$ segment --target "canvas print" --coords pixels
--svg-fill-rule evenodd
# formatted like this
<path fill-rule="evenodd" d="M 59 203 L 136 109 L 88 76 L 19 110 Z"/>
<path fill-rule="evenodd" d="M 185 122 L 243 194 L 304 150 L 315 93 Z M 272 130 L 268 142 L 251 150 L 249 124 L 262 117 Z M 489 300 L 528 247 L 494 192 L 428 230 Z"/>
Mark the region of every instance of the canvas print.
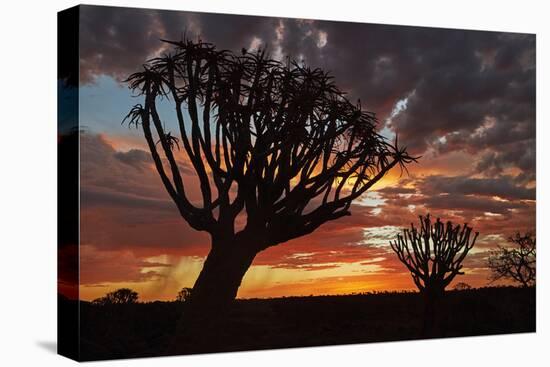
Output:
<path fill-rule="evenodd" d="M 536 254 L 535 91 L 535 35 L 485 31 L 96 6 L 83 5 L 59 13 L 58 137 L 59 207 L 58 287 L 59 353 L 78 360 L 96 360 L 513 333 L 535 332 Z"/>

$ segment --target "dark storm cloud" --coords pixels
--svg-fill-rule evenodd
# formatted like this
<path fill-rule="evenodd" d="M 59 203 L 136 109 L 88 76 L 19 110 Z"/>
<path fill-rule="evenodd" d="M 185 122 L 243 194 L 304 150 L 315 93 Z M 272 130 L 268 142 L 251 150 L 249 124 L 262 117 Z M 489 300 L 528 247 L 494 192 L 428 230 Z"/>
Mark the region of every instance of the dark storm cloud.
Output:
<path fill-rule="evenodd" d="M 80 175 L 81 244 L 92 245 L 97 251 L 130 249 L 144 251 L 157 255 L 174 251 L 196 254 L 204 253 L 208 243 L 206 234 L 191 229 L 180 216 L 176 206 L 165 191 L 154 168 L 143 155 L 134 151 L 122 152 L 115 149 L 105 136 L 88 133 L 80 133 L 81 170 Z M 190 197 L 195 197 L 196 193 L 189 189 Z M 190 170 L 186 167 L 182 172 Z M 180 162 L 181 167 L 187 166 Z"/>
<path fill-rule="evenodd" d="M 96 6 L 82 6 L 81 17 L 81 81 L 86 82 L 93 81 L 94 77 L 102 74 L 111 75 L 120 81 L 139 68 L 148 59 L 165 49 L 167 45 L 160 39 L 179 40 L 184 36 L 194 39 L 199 36 L 203 41 L 214 42 L 219 48 L 237 50 L 249 46 L 254 37 L 271 38 L 275 37 L 276 18 L 246 17 L 234 15 L 210 14 L 155 10 L 151 9 L 119 8 Z"/>
<path fill-rule="evenodd" d="M 507 202 L 499 201 L 488 198 L 470 196 L 457 194 L 457 195 L 432 196 L 423 198 L 419 203 L 424 205 L 432 210 L 437 210 L 440 212 L 446 212 L 450 210 L 465 211 L 475 212 L 477 214 L 481 214 L 487 212 L 497 214 L 507 214 L 510 210 L 515 209 L 526 208 L 527 206 L 520 202 Z"/>
<path fill-rule="evenodd" d="M 383 123 L 387 118 L 389 125 L 412 152 L 420 154 L 431 148 L 441 154 L 459 150 L 480 156 L 479 170 L 492 174 L 500 173 L 499 167 L 506 165 L 519 168 L 524 181 L 533 179 L 535 123 L 535 36 L 531 35 L 324 21 L 134 9 L 85 6 L 81 14 L 81 79 L 86 82 L 101 74 L 111 75 L 120 80 L 139 68 L 146 59 L 167 49 L 158 39 L 180 39 L 184 31 L 190 37 L 214 43 L 219 48 L 237 52 L 254 44 L 268 48 L 274 57 L 289 55 L 295 59 L 303 58 L 309 65 L 326 69 L 335 76 L 337 84 L 349 93 L 350 99 L 360 98 L 364 107 L 375 112 Z M 407 107 L 392 116 L 396 103 L 401 100 Z M 525 154 L 517 154 L 518 144 L 525 148 Z"/>
<path fill-rule="evenodd" d="M 437 147 L 442 151 L 465 150 L 474 153 L 486 148 L 496 147 L 509 142 L 534 138 L 534 82 L 535 78 L 534 63 L 528 56 L 534 48 L 534 37 L 527 37 L 518 39 L 493 33 L 467 33 L 462 36 L 457 31 L 449 32 L 448 42 L 443 42 L 434 50 L 425 50 L 426 60 L 423 64 L 424 71 L 408 101 L 407 110 L 395 118 L 393 125 L 407 143 L 418 152 L 424 151 L 429 145 L 438 143 L 438 138 L 445 137 L 446 141 Z M 507 53 L 509 48 L 513 48 L 516 55 L 513 65 L 508 59 L 504 65 L 498 60 L 501 52 Z"/>
<path fill-rule="evenodd" d="M 519 226 L 521 221 L 527 220 L 527 225 L 522 222 L 521 226 L 528 227 L 534 223 L 533 219 L 536 195 L 535 188 L 527 188 L 517 183 L 516 177 L 504 175 L 493 178 L 473 178 L 465 176 L 451 176 L 431 175 L 413 179 L 407 179 L 408 183 L 414 185 L 414 189 L 404 189 L 399 186 L 390 187 L 378 190 L 384 202 L 380 207 L 381 213 L 390 224 L 401 225 L 399 221 L 408 216 L 403 210 L 407 208 L 419 214 L 430 213 L 450 219 L 455 216 L 454 221 L 469 221 L 475 218 L 478 224 L 482 217 L 497 224 L 494 214 L 500 215 L 499 220 L 505 220 L 509 222 L 508 226 Z M 506 227 L 501 223 L 501 229 Z M 483 226 L 487 226 L 484 222 Z"/>
<path fill-rule="evenodd" d="M 153 163 L 151 158 L 150 153 L 140 149 L 132 149 L 126 152 L 115 152 L 114 156 L 121 161 L 131 166 L 141 169 L 142 165 Z"/>
<path fill-rule="evenodd" d="M 483 155 L 476 165 L 477 172 L 487 173 L 491 175 L 498 175 L 506 168 L 512 166 L 520 168 L 522 172 L 515 180 L 519 182 L 529 182 L 535 180 L 536 156 L 535 143 L 534 139 L 524 141 L 503 146 L 497 151 L 489 151 Z"/>
<path fill-rule="evenodd" d="M 218 48 L 234 51 L 240 51 L 243 47 L 248 48 L 255 37 L 263 40 L 264 43 L 268 43 L 277 37 L 275 30 L 278 24 L 278 19 L 266 17 L 257 17 L 222 14 L 190 13 L 190 19 L 195 23 L 195 29 L 192 30 L 194 34 L 199 36 L 202 40 L 216 44 Z"/>
<path fill-rule="evenodd" d="M 119 79 L 125 79 L 130 72 L 143 63 L 153 50 L 159 47 L 158 40 L 162 35 L 162 30 L 154 26 L 156 18 L 156 12 L 130 8 L 118 8 L 87 6 L 81 6 L 80 42 L 81 81 L 88 82 L 98 75 L 105 74 L 114 76 Z"/>
<path fill-rule="evenodd" d="M 89 189 L 83 188 L 81 191 L 81 199 L 87 208 L 100 207 L 122 207 L 129 210 L 142 209 L 146 208 L 150 211 L 163 211 L 167 214 L 173 214 L 175 211 L 175 205 L 172 201 L 142 197 L 132 195 L 128 195 L 121 193 Z"/>
<path fill-rule="evenodd" d="M 387 187 L 376 191 L 379 193 L 386 195 L 413 194 L 416 192 L 416 188 L 396 187 Z"/>
<path fill-rule="evenodd" d="M 511 200 L 535 200 L 535 189 L 522 187 L 515 184 L 513 177 L 507 176 L 503 176 L 496 178 L 473 178 L 462 176 L 455 177 L 435 176 L 429 176 L 418 183 L 417 188 L 425 195 L 437 195 L 443 193 L 453 195 L 467 195 L 486 196 L 490 197 L 497 196 L 504 199 Z"/>
<path fill-rule="evenodd" d="M 137 216 L 136 209 L 143 209 L 139 212 L 156 211 L 155 220 L 160 220 L 177 215 L 177 208 L 165 191 L 155 170 L 150 154 L 140 149 L 132 149 L 128 151 L 119 151 L 114 148 L 105 136 L 88 133 L 81 133 L 80 137 L 81 167 L 81 206 L 93 208 L 102 207 L 111 207 L 124 208 L 131 211 Z M 178 165 L 185 180 L 190 176 L 195 174 L 187 163 L 178 159 Z M 196 200 L 198 189 L 187 188 L 187 192 L 192 200 Z M 138 221 L 142 220 L 141 216 Z"/>

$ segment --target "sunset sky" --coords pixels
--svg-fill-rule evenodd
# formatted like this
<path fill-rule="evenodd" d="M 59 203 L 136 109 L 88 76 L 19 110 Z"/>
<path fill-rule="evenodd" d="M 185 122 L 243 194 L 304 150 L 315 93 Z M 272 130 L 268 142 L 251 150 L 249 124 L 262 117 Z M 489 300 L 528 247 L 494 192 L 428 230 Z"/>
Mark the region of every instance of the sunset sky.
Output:
<path fill-rule="evenodd" d="M 360 97 L 363 108 L 377 113 L 382 134 L 393 140 L 396 133 L 412 154 L 422 156 L 418 164 L 409 165 L 409 176 L 395 169 L 352 207 L 352 215 L 326 224 L 311 234 L 260 252 L 244 279 L 237 297 L 269 297 L 415 289 L 411 277 L 389 248 L 389 240 L 423 213 L 460 223 L 468 222 L 481 235 L 465 263 L 466 275 L 455 278 L 474 286 L 487 286 L 489 273 L 485 266 L 487 252 L 516 232 L 535 232 L 535 35 L 305 20 L 84 6 L 81 10 L 80 41 L 80 123 L 85 131 L 81 136 L 81 198 L 80 297 L 89 301 L 121 286 L 138 290 L 141 300 L 174 299 L 180 287 L 192 287 L 209 249 L 209 235 L 191 229 L 179 215 L 156 173 L 141 131 L 120 123 L 130 108 L 138 101 L 121 81 L 150 58 L 162 53 L 168 47 L 158 39 L 181 40 L 182 34 L 214 43 L 218 48 L 239 52 L 243 47 L 250 50 L 267 47 L 273 58 L 290 57 L 330 72 L 352 101 Z M 175 116 L 165 113 L 166 124 L 174 122 Z M 192 175 L 191 167 L 184 167 L 185 175 Z"/>

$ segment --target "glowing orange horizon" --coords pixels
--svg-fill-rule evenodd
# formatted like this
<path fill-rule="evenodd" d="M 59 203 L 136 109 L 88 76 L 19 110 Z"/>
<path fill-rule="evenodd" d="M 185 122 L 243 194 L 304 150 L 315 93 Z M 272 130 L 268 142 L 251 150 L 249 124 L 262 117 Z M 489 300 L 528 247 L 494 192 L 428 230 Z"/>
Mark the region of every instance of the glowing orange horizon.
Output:
<path fill-rule="evenodd" d="M 274 247 L 260 253 L 246 275 L 238 293 L 238 298 L 263 298 L 289 296 L 335 295 L 379 291 L 416 290 L 409 273 L 388 250 L 387 232 L 394 233 L 415 219 L 416 214 L 426 209 L 421 205 L 413 208 L 402 205 L 386 206 L 384 201 L 367 196 L 353 212 L 351 216 L 327 223 L 311 234 Z M 208 235 L 190 229 L 174 208 L 173 215 L 162 220 L 144 221 L 142 226 L 124 226 L 126 215 L 135 215 L 107 202 L 100 206 L 82 207 L 81 272 L 79 291 L 81 300 L 92 300 L 118 288 L 127 287 L 136 290 L 143 301 L 162 300 L 173 300 L 181 287 L 192 287 L 202 267 L 202 262 L 209 249 Z M 468 162 L 463 153 L 454 153 L 445 158 L 433 157 L 428 165 L 422 162 L 408 166 L 410 177 L 451 174 L 449 161 L 457 164 L 451 169 L 461 171 Z M 162 200 L 170 206 L 171 202 L 162 188 L 153 166 L 149 165 L 134 174 L 140 185 L 145 185 L 151 196 L 146 200 Z M 97 138 L 111 154 L 146 148 L 138 139 L 101 135 Z M 370 193 L 390 187 L 415 187 L 399 182 L 404 178 L 397 166 L 371 188 Z M 478 265 L 464 276 L 457 277 L 454 282 L 466 282 L 475 288 L 488 284 L 488 271 Z M 501 231 L 506 223 L 500 224 L 478 217 L 477 227 L 486 230 L 485 234 L 505 238 Z M 367 229 L 369 234 L 379 235 L 375 248 L 362 247 L 361 242 L 369 240 L 365 236 Z M 316 253 L 310 260 L 295 257 L 310 252 Z M 479 246 L 485 249 L 495 245 L 495 241 L 486 243 L 482 240 Z M 187 185 L 193 196 L 198 194 L 198 189 Z M 123 166 L 124 174 L 130 175 L 130 167 Z M 369 263 L 373 258 L 384 258 L 378 262 Z M 449 212 L 449 219 L 461 218 Z M 154 241 L 146 240 L 155 232 Z M 386 250 L 381 249 L 380 245 L 386 245 Z M 85 181 L 83 187 L 91 186 Z M 99 245 L 102 251 L 94 250 Z"/>

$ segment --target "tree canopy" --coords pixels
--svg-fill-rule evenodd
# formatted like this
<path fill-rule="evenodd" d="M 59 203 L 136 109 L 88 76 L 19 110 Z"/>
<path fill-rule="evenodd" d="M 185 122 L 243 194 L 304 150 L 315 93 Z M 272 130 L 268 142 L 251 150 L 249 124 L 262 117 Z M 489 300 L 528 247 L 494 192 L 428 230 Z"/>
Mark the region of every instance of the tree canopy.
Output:
<path fill-rule="evenodd" d="M 139 297 L 138 293 L 128 288 L 120 288 L 120 289 L 107 293 L 106 295 L 100 298 L 95 299 L 92 303 L 99 305 L 110 305 L 129 304 L 136 303 Z"/>
<path fill-rule="evenodd" d="M 407 164 L 415 160 L 396 142 L 390 142 L 378 133 L 376 114 L 364 110 L 359 102 L 353 105 L 336 86 L 328 72 L 289 61 L 285 62 L 270 59 L 265 51 L 247 52 L 237 55 L 225 50 L 218 51 L 213 44 L 184 40 L 178 42 L 164 41 L 174 46 L 170 52 L 149 61 L 140 72 L 132 74 L 128 79 L 130 88 L 145 97 L 144 104 L 135 105 L 127 117 L 130 124 L 141 125 L 155 164 L 163 183 L 182 215 L 193 228 L 228 238 L 235 235 L 234 221 L 241 212 L 247 211 L 245 230 L 253 228 L 259 250 L 311 232 L 327 221 L 350 214 L 350 205 L 394 166 Z M 188 183 L 182 178 L 176 154 L 180 146 L 198 178 L 202 202 L 192 202 L 188 196 Z M 178 135 L 166 129 L 158 111 L 158 99 L 167 99 L 172 102 L 177 122 Z"/>
<path fill-rule="evenodd" d="M 499 246 L 497 250 L 492 251 L 488 259 L 488 266 L 491 271 L 491 275 L 490 279 L 494 281 L 502 279 L 510 279 L 520 284 L 525 287 L 534 285 L 536 281 L 536 239 L 530 233 L 522 234 L 518 232 L 507 240 L 511 243 L 512 247 Z"/>
<path fill-rule="evenodd" d="M 429 214 L 424 217 L 419 216 L 420 228 L 416 228 L 412 223 L 410 229 L 403 229 L 403 235 L 398 234 L 396 241 L 390 241 L 390 245 L 400 260 L 410 272 L 414 282 L 420 291 L 430 291 L 433 287 L 437 291 L 443 291 L 457 275 L 462 274 L 463 261 L 468 253 L 473 247 L 479 233 L 473 233 L 472 228 L 467 225 L 455 225 L 451 222 L 444 223 L 438 218 L 433 224 Z"/>

